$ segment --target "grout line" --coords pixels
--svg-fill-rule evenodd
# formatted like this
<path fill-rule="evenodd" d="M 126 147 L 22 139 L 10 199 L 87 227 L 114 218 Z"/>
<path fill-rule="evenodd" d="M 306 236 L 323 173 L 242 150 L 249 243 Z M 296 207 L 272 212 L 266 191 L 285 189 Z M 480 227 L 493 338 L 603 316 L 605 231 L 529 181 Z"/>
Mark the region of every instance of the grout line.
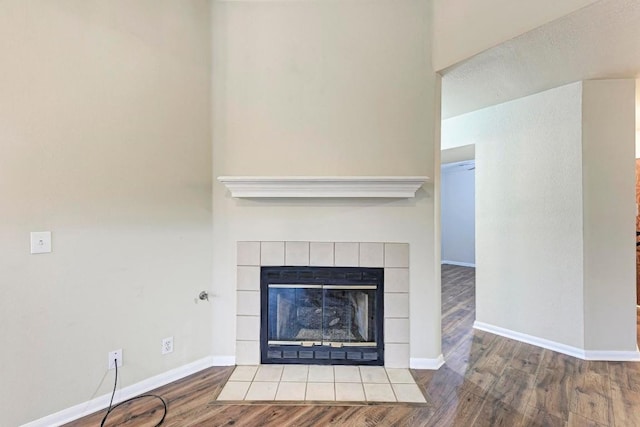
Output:
<path fill-rule="evenodd" d="M 390 383 L 391 390 L 394 396 L 395 400 L 395 402 L 399 402 L 399 399 L 393 386 L 394 385 Z"/>
<path fill-rule="evenodd" d="M 386 368 L 383 367 L 385 374 L 385 375 L 387 378 L 388 383 L 392 385 L 391 380 L 386 369 Z M 397 398 L 396 399 L 397 401 Z"/>
<path fill-rule="evenodd" d="M 395 399 L 395 402 L 398 402 L 399 400 L 392 383 L 386 368 L 383 367 L 383 368 L 389 384 L 390 386 Z"/>
<path fill-rule="evenodd" d="M 275 393 L 273 401 L 277 401 L 276 400 L 281 383 L 279 380 L 276 388 L 276 393 Z"/>
<path fill-rule="evenodd" d="M 382 266 L 381 264 L 380 268 L 386 268 L 387 257 L 386 256 L 386 245 L 390 242 L 386 242 L 382 241 L 383 242 L 379 242 L 382 246 Z"/>
<path fill-rule="evenodd" d="M 335 242 L 331 242 L 332 248 L 332 266 L 336 267 L 335 266 Z"/>
<path fill-rule="evenodd" d="M 243 394 L 243 396 L 241 400 L 246 400 L 246 395 L 247 397 L 248 392 L 251 387 L 253 383 L 252 380 L 249 384 L 249 388 L 248 386 L 246 390 Z"/>

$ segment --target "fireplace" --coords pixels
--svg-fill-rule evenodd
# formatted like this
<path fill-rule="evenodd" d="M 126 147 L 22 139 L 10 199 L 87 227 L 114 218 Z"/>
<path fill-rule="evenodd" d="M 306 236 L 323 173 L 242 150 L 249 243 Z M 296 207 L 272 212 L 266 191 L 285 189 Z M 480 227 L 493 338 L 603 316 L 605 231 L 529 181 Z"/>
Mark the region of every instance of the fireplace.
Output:
<path fill-rule="evenodd" d="M 275 363 L 384 365 L 383 311 L 384 303 L 384 268 L 346 267 L 285 267 L 261 267 L 261 364 Z"/>
<path fill-rule="evenodd" d="M 239 365 L 257 365 L 263 363 L 294 363 L 327 364 L 345 360 L 339 363 L 372 365 L 381 364 L 389 368 L 409 368 L 409 245 L 405 243 L 389 242 L 239 241 L 237 247 L 236 294 L 236 332 L 235 363 Z M 263 291 L 261 281 L 262 272 L 272 268 L 279 269 L 281 275 L 272 277 L 271 285 L 316 285 L 310 297 L 307 305 L 321 305 L 322 291 L 330 297 L 325 299 L 330 307 L 335 307 L 333 297 L 348 289 L 360 291 L 347 298 L 350 302 L 345 315 L 353 313 L 362 320 L 371 316 L 377 317 L 376 332 L 368 332 L 372 322 L 365 326 L 361 320 L 354 339 L 349 334 L 349 344 L 337 337 L 339 328 L 332 329 L 334 338 L 304 339 L 298 337 L 284 319 L 286 314 L 280 314 L 280 329 L 271 337 L 271 341 L 295 341 L 281 344 L 272 343 L 272 350 L 282 352 L 269 361 L 264 351 L 270 347 L 261 345 L 269 326 L 263 324 L 261 305 L 268 307 L 268 287 Z M 377 270 L 382 273 L 379 281 L 368 275 L 359 283 L 353 283 L 350 276 L 334 277 L 332 283 L 325 279 L 331 269 L 336 274 L 342 272 L 371 272 Z M 317 316 L 315 322 L 338 327 L 345 317 L 334 315 L 337 313 Z M 296 289 L 300 286 L 273 288 L 279 289 L 281 310 L 286 310 L 287 300 L 293 298 L 287 289 Z M 311 356 L 308 351 L 319 351 L 305 362 L 293 361 L 290 357 L 295 350 L 297 359 Z M 377 359 L 367 353 L 373 346 L 366 343 L 376 342 Z M 373 285 L 377 286 L 374 300 L 371 289 L 354 289 Z M 331 285 L 351 287 L 345 290 L 331 289 Z M 368 314 L 364 309 L 364 294 L 371 303 L 367 302 Z M 335 357 L 343 357 L 339 352 L 344 352 L 345 359 L 331 359 L 333 350 Z M 344 335 L 353 328 L 342 325 Z M 361 359 L 354 359 L 359 351 Z M 359 334 L 364 340 L 360 341 Z"/>

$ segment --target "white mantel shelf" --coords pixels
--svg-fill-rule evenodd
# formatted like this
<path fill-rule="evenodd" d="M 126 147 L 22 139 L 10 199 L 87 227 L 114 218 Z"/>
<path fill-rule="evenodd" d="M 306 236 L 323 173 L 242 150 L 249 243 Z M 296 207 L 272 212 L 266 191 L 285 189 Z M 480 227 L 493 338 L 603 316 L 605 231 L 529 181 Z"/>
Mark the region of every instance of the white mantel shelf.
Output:
<path fill-rule="evenodd" d="M 216 179 L 226 186 L 233 198 L 414 198 L 416 192 L 424 183 L 429 181 L 428 176 L 221 176 Z"/>

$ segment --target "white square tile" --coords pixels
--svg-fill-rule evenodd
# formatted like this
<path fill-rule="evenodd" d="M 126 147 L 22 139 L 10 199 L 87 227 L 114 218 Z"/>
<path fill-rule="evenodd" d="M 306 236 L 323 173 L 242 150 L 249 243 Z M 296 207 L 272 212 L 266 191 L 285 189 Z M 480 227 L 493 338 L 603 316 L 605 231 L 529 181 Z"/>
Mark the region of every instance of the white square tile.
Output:
<path fill-rule="evenodd" d="M 335 242 L 335 249 L 334 253 L 335 257 L 334 262 L 336 266 L 357 267 L 359 264 L 359 243 L 349 243 Z"/>
<path fill-rule="evenodd" d="M 252 382 L 246 395 L 244 400 L 274 400 L 275 398 L 279 382 Z"/>
<path fill-rule="evenodd" d="M 237 265 L 242 266 L 260 266 L 260 242 L 237 242 Z"/>
<path fill-rule="evenodd" d="M 420 390 L 416 383 L 412 384 L 392 384 L 392 387 L 398 401 L 401 402 L 422 403 L 426 403 L 426 400 L 423 394 Z"/>
<path fill-rule="evenodd" d="M 260 291 L 260 266 L 237 266 L 237 290 L 245 290 Z"/>
<path fill-rule="evenodd" d="M 229 380 L 230 381 L 252 381 L 258 368 L 257 364 L 252 366 L 236 366 Z"/>
<path fill-rule="evenodd" d="M 276 382 L 280 381 L 284 367 L 281 365 L 261 365 L 258 369 L 254 378 L 254 382 Z"/>
<path fill-rule="evenodd" d="M 216 400 L 222 401 L 225 400 L 243 400 L 251 384 L 250 382 L 240 382 L 228 381 L 219 395 Z"/>
<path fill-rule="evenodd" d="M 384 299 L 384 318 L 409 318 L 409 294 L 389 293 L 385 292 Z"/>
<path fill-rule="evenodd" d="M 399 344 L 385 343 L 385 367 L 390 368 L 409 368 L 409 344 Z"/>
<path fill-rule="evenodd" d="M 335 401 L 334 382 L 328 383 L 308 382 L 307 385 L 305 400 L 310 401 Z"/>
<path fill-rule="evenodd" d="M 409 343 L 409 318 L 388 318 L 384 320 L 384 337 L 385 343 Z"/>
<path fill-rule="evenodd" d="M 365 401 L 365 396 L 363 386 L 361 382 L 355 383 L 343 383 L 335 382 L 335 401 Z"/>
<path fill-rule="evenodd" d="M 385 243 L 385 267 L 409 267 L 409 245 L 405 243 Z"/>
<path fill-rule="evenodd" d="M 339 366 L 334 366 L 334 370 L 335 382 L 348 383 L 361 383 L 361 379 L 360 372 L 358 366 L 341 366 L 337 365 Z"/>
<path fill-rule="evenodd" d="M 249 341 L 258 341 L 260 338 L 260 316 L 237 316 L 236 319 L 236 337 L 238 340 Z"/>
<path fill-rule="evenodd" d="M 305 400 L 306 388 L 306 382 L 280 382 L 276 395 L 275 400 L 297 401 L 301 401 Z"/>
<path fill-rule="evenodd" d="M 260 348 L 259 341 L 236 341 L 236 365 L 258 365 L 260 362 Z"/>
<path fill-rule="evenodd" d="M 390 383 L 386 373 L 384 367 L 376 366 L 360 366 L 359 368 L 363 383 Z"/>
<path fill-rule="evenodd" d="M 284 242 L 261 242 L 261 251 L 260 266 L 281 266 L 285 265 L 285 259 Z"/>
<path fill-rule="evenodd" d="M 309 365 L 285 365 L 283 371 L 282 376 L 280 381 L 285 382 L 306 382 L 308 377 Z"/>
<path fill-rule="evenodd" d="M 391 383 L 394 384 L 415 384 L 415 381 L 409 370 L 405 368 L 404 369 L 400 368 L 386 368 L 387 374 Z"/>
<path fill-rule="evenodd" d="M 384 247 L 383 243 L 360 243 L 359 260 L 359 267 L 384 267 Z"/>
<path fill-rule="evenodd" d="M 334 266 L 334 243 L 330 242 L 310 242 L 310 266 Z"/>
<path fill-rule="evenodd" d="M 311 365 L 309 366 L 308 381 L 311 382 L 334 382 L 334 371 L 333 366 Z"/>
<path fill-rule="evenodd" d="M 260 291 L 237 291 L 237 315 L 254 316 L 260 316 Z"/>
<path fill-rule="evenodd" d="M 408 268 L 385 268 L 384 273 L 384 286 L 385 292 L 402 293 L 408 293 L 410 281 L 409 270 Z"/>
<path fill-rule="evenodd" d="M 363 384 L 367 401 L 374 402 L 395 402 L 397 401 L 394 393 L 390 384 L 373 384 L 365 383 Z"/>
<path fill-rule="evenodd" d="M 285 265 L 290 266 L 309 266 L 309 242 L 285 242 Z"/>

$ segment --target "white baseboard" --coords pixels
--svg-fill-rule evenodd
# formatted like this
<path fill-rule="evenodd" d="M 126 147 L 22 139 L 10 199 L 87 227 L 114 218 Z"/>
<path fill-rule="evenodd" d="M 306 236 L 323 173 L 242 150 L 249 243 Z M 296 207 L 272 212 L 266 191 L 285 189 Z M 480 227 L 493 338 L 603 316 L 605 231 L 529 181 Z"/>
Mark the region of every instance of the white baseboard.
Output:
<path fill-rule="evenodd" d="M 603 361 L 640 361 L 640 351 L 603 351 L 587 350 L 567 345 L 553 341 L 514 331 L 482 322 L 475 321 L 473 327 L 477 329 L 544 348 L 584 360 Z"/>
<path fill-rule="evenodd" d="M 235 366 L 236 364 L 236 360 L 235 356 L 212 356 L 212 366 Z"/>
<path fill-rule="evenodd" d="M 604 361 L 640 362 L 640 351 L 603 351 L 585 350 L 585 360 Z"/>
<path fill-rule="evenodd" d="M 431 359 L 427 358 L 410 358 L 409 364 L 411 369 L 418 369 L 437 370 L 445 363 L 444 358 L 442 354 L 441 354 L 436 358 Z"/>
<path fill-rule="evenodd" d="M 441 263 L 441 264 L 445 264 L 458 266 L 469 267 L 476 267 L 476 264 L 474 263 L 459 262 L 455 261 L 442 260 Z"/>
<path fill-rule="evenodd" d="M 118 390 L 114 399 L 114 404 L 144 393 L 185 377 L 200 371 L 209 367 L 214 366 L 212 357 L 207 357 L 171 370 L 136 383 Z M 59 426 L 73 421 L 100 410 L 107 408 L 111 397 L 111 392 L 83 403 L 79 404 L 25 424 L 21 427 L 50 427 Z"/>
<path fill-rule="evenodd" d="M 584 359 L 584 350 L 553 341 L 518 332 L 512 330 L 489 324 L 483 322 L 475 321 L 473 327 L 476 329 L 484 331 L 498 335 L 544 348 L 568 355 L 578 358 Z"/>

